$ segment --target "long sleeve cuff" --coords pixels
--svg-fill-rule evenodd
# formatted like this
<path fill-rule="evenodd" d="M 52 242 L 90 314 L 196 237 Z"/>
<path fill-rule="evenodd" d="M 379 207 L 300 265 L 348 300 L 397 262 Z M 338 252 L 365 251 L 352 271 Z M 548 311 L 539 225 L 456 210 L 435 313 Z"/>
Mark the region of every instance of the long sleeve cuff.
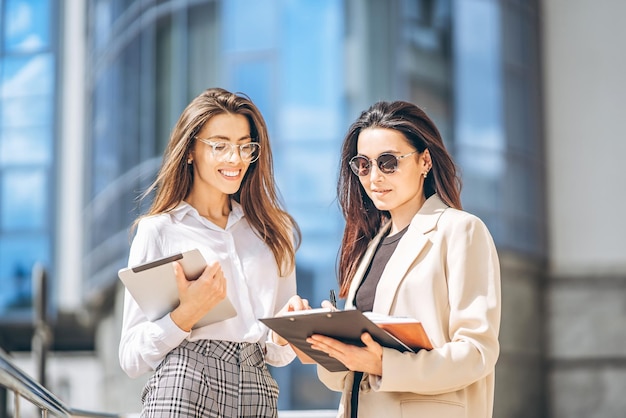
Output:
<path fill-rule="evenodd" d="M 267 363 L 273 366 L 279 367 L 284 366 L 292 362 L 297 355 L 289 343 L 283 346 L 274 343 L 272 336 L 274 331 L 270 330 L 268 336 L 266 343 L 266 351 L 265 358 Z"/>
<path fill-rule="evenodd" d="M 171 350 L 179 346 L 184 340 L 190 336 L 191 332 L 188 332 L 181 329 L 174 323 L 169 313 L 162 318 L 154 322 L 158 331 L 159 335 L 157 336 L 159 340 Z"/>

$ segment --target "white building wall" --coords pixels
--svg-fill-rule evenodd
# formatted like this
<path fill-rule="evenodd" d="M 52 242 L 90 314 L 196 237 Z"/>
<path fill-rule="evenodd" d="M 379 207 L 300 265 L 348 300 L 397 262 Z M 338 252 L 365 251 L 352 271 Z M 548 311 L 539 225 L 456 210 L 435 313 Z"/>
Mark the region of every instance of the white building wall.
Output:
<path fill-rule="evenodd" d="M 626 101 L 626 49 L 623 44 L 626 37 L 626 0 L 543 0 L 544 80 L 546 123 L 551 272 L 555 276 L 582 277 L 599 274 L 618 274 L 623 276 L 626 272 L 626 220 L 623 209 L 626 199 Z"/>
<path fill-rule="evenodd" d="M 622 212 L 626 199 L 626 125 L 624 121 L 626 113 L 626 50 L 623 46 L 626 30 L 623 20 L 626 15 L 626 3 L 622 0 L 544 0 L 542 4 L 545 113 L 550 252 L 549 277 L 546 293 L 547 321 L 547 346 L 549 417 L 585 418 L 602 417 L 623 417 L 626 410 L 626 349 L 626 220 Z"/>

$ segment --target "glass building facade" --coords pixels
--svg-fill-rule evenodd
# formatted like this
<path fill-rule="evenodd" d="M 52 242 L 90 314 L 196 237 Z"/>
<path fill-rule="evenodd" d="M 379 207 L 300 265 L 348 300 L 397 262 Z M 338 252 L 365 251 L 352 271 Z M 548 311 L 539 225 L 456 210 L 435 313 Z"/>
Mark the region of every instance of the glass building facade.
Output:
<path fill-rule="evenodd" d="M 56 37 L 56 2 L 52 0 L 1 0 L 0 5 L 0 287 L 0 323 L 27 323 L 31 321 L 32 290 L 31 277 L 33 268 L 37 262 L 47 269 L 53 268 L 53 249 L 51 244 L 54 232 L 55 148 L 57 42 Z"/>
<path fill-rule="evenodd" d="M 464 205 L 487 221 L 499 245 L 539 257 L 544 251 L 542 189 L 538 186 L 542 172 L 536 37 L 537 11 L 528 2 L 471 0 L 375 1 L 266 1 L 261 8 L 252 0 L 131 2 L 102 0 L 90 2 L 89 139 L 91 165 L 88 212 L 88 271 L 94 287 L 108 281 L 110 270 L 125 259 L 128 237 L 124 231 L 141 209 L 134 206 L 136 197 L 153 175 L 170 131 L 184 105 L 206 87 L 217 85 L 248 94 L 259 106 L 267 119 L 276 154 L 276 176 L 287 206 L 301 224 L 306 239 L 299 254 L 301 266 L 315 275 L 332 275 L 336 249 L 325 244 L 342 230 L 334 199 L 338 149 L 343 132 L 358 113 L 378 99 L 406 99 L 422 105 L 436 122 L 464 174 Z"/>

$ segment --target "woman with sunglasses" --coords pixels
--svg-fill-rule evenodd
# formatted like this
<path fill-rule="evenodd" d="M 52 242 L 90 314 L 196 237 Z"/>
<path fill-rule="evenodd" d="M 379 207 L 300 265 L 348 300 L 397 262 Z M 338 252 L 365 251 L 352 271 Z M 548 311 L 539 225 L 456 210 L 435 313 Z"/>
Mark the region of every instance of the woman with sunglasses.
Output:
<path fill-rule="evenodd" d="M 350 372 L 330 372 L 318 365 L 319 378 L 330 389 L 343 392 L 338 417 L 406 417 L 487 418 L 492 416 L 494 393 L 494 371 L 499 352 L 498 336 L 500 320 L 500 278 L 498 257 L 490 234 L 481 220 L 461 209 L 460 183 L 454 163 L 446 150 L 438 129 L 422 110 L 410 102 L 378 102 L 361 114 L 349 129 L 343 143 L 338 188 L 339 201 L 346 221 L 339 260 L 339 296 L 346 299 L 345 307 L 388 315 L 413 317 L 421 322 L 434 348 L 409 354 L 380 346 L 366 332 L 362 336 L 363 347 L 347 344 L 318 334 L 307 340 L 313 348 L 325 352 L 345 365 Z"/>
<path fill-rule="evenodd" d="M 258 108 L 247 98 L 215 87 L 200 94 L 183 111 L 172 133 L 156 180 L 144 195 L 154 191 L 154 198 L 148 213 L 136 222 L 137 230 L 131 246 L 128 265 L 133 266 L 195 248 L 200 250 L 209 265 L 196 281 L 188 281 L 178 264 L 174 263 L 180 304 L 167 315 L 151 323 L 126 290 L 119 356 L 121 367 L 131 378 L 153 371 L 142 393 L 143 417 L 277 417 L 278 386 L 265 365 L 283 366 L 291 362 L 296 355 L 285 340 L 267 330 L 257 319 L 290 311 L 308 308 L 308 302 L 296 296 L 295 255 L 299 231 L 294 219 L 280 207 L 272 172 L 272 157 L 266 125 Z M 237 312 L 235 317 L 208 325 L 194 327 L 197 321 L 228 295 Z"/>

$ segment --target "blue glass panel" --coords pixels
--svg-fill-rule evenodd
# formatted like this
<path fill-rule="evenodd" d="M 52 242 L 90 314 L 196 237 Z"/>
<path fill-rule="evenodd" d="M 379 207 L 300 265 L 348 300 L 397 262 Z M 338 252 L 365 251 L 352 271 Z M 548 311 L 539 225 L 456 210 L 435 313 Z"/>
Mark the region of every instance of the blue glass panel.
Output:
<path fill-rule="evenodd" d="M 288 141 L 330 141 L 334 142 L 343 135 L 342 111 L 340 93 L 343 89 L 343 55 L 344 51 L 343 36 L 343 22 L 340 2 L 336 0 L 324 0 L 313 2 L 287 2 L 282 13 L 281 25 L 285 36 L 280 36 L 281 68 L 281 100 L 277 104 L 280 109 L 280 133 L 283 140 Z"/>
<path fill-rule="evenodd" d="M 93 122 L 93 136 L 92 151 L 93 159 L 91 176 L 92 182 L 92 197 L 97 195 L 112 184 L 122 172 L 120 156 L 123 152 L 120 148 L 119 136 L 124 134 L 116 131 L 120 126 L 118 120 L 120 110 L 118 108 L 119 99 L 117 94 L 118 90 L 112 87 L 119 83 L 117 75 L 118 66 L 109 71 L 104 72 L 99 79 L 94 96 L 94 112 L 96 116 Z"/>
<path fill-rule="evenodd" d="M 93 46 L 97 51 L 105 46 L 111 35 L 111 29 L 113 25 L 113 17 L 112 2 L 109 0 L 94 0 L 92 3 L 93 13 L 91 13 L 91 17 L 93 20 L 92 25 L 92 39 L 94 44 Z"/>
<path fill-rule="evenodd" d="M 6 0 L 4 36 L 4 45 L 7 51 L 16 51 L 25 52 L 40 51 L 50 46 L 50 0 Z"/>
<path fill-rule="evenodd" d="M 222 10 L 222 20 L 224 23 L 222 31 L 222 38 L 225 52 L 231 52 L 257 50 L 268 49 L 274 46 L 275 40 L 277 36 L 276 32 L 278 28 L 276 20 L 277 11 L 275 10 L 277 1 L 269 1 L 260 3 L 256 0 L 231 0 L 221 2 Z"/>
<path fill-rule="evenodd" d="M 54 90 L 54 73 L 53 58 L 52 54 L 40 54 L 32 57 L 6 58 L 3 61 L 2 75 L 0 93 L 2 98 L 31 95 L 32 94 L 52 94 Z"/>
<path fill-rule="evenodd" d="M 454 57 L 455 69 L 456 107 L 455 112 L 457 152 L 456 158 L 465 173 L 476 172 L 487 178 L 497 178 L 502 175 L 504 168 L 502 153 L 505 147 L 502 110 L 503 106 L 500 47 L 499 10 L 497 2 L 480 0 L 457 1 L 455 3 Z M 480 196 L 475 197 L 480 200 Z"/>
<path fill-rule="evenodd" d="M 267 60 L 252 60 L 232 66 L 232 90 L 244 93 L 249 96 L 263 114 L 269 130 L 273 120 L 272 92 L 272 64 Z"/>
<path fill-rule="evenodd" d="M 47 165 L 51 163 L 53 155 L 52 132 L 51 125 L 37 125 L 39 126 L 20 128 L 7 128 L 0 130 L 0 166 L 6 167 L 16 164 L 42 164 Z"/>
<path fill-rule="evenodd" d="M 285 64 L 284 71 L 285 77 L 284 86 L 287 97 L 294 96 L 310 105 L 320 104 L 326 80 L 335 68 L 333 61 L 340 57 L 335 54 L 337 49 L 343 45 L 338 42 L 336 30 L 340 27 L 334 22 L 329 22 L 326 14 L 334 12 L 335 8 L 329 7 L 330 1 L 317 1 L 311 2 L 287 3 L 284 11 L 282 20 L 285 36 L 281 37 L 282 49 Z"/>
<path fill-rule="evenodd" d="M 47 170 L 41 169 L 33 170 L 17 169 L 15 170 L 5 170 L 0 185 L 0 189 L 2 197 L 0 211 L 1 211 L 0 224 L 3 232 L 10 231 L 33 230 L 46 228 L 47 200 Z"/>
<path fill-rule="evenodd" d="M 0 313 L 30 306 L 32 297 L 32 269 L 36 263 L 41 263 L 44 268 L 49 268 L 50 260 L 50 250 L 48 238 L 41 234 L 16 237 L 3 237 L 0 241 L 0 289 Z"/>
<path fill-rule="evenodd" d="M 0 109 L 0 121 L 3 128 L 12 127 L 23 127 L 47 125 L 51 126 L 53 122 L 53 99 L 51 95 L 47 95 L 31 96 L 27 96 L 3 99 Z"/>

